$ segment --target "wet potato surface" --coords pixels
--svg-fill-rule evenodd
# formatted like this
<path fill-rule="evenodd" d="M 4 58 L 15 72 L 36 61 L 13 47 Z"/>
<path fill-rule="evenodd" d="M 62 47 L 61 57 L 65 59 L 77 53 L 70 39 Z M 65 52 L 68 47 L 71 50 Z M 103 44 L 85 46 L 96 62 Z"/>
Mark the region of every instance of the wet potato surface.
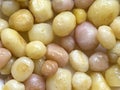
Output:
<path fill-rule="evenodd" d="M 0 0 L 0 90 L 120 90 L 120 0 Z"/>

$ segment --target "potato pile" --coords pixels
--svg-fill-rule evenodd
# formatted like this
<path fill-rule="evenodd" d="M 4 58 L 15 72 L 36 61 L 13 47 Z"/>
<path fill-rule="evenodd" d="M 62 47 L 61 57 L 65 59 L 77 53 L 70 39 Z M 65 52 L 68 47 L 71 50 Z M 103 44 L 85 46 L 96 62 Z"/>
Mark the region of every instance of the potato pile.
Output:
<path fill-rule="evenodd" d="M 0 90 L 120 90 L 120 0 L 0 0 Z"/>

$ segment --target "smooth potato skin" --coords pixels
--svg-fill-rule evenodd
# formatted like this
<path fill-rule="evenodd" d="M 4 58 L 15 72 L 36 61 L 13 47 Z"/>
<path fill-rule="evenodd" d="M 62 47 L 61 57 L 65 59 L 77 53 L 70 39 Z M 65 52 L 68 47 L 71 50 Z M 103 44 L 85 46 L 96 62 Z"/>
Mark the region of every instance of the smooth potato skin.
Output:
<path fill-rule="evenodd" d="M 47 78 L 46 83 L 46 90 L 72 90 L 71 84 L 71 80 L 72 76 L 70 71 L 66 69 L 60 68 L 58 68 L 58 70 L 55 75 L 52 76 Z"/>
<path fill-rule="evenodd" d="M 45 90 L 45 81 L 42 76 L 40 76 L 36 74 L 32 74 L 24 83 L 25 87 L 25 90 Z"/>
<path fill-rule="evenodd" d="M 25 50 L 26 42 L 18 32 L 12 29 L 8 28 L 4 29 L 1 33 L 1 39 L 4 46 L 11 51 L 12 54 L 17 57 L 20 57 L 25 55 Z"/>
<path fill-rule="evenodd" d="M 109 25 L 113 20 L 117 15 L 118 17 L 120 7 L 119 9 L 119 2 L 116 0 L 96 0 L 90 7 L 88 11 L 88 17 L 89 21 L 91 21 L 94 25 L 98 27 L 98 26 L 105 25 Z"/>
<path fill-rule="evenodd" d="M 78 25 L 75 30 L 75 39 L 78 45 L 81 49 L 85 51 L 90 50 L 92 50 L 96 48 L 98 44 L 97 35 L 97 31 L 96 27 L 89 22 L 83 22 L 83 23 Z"/>

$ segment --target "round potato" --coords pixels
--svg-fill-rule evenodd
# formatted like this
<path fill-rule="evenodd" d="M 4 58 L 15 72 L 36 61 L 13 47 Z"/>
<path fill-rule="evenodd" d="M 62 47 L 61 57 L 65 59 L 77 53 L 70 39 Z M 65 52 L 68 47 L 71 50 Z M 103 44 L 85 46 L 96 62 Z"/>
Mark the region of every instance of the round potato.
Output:
<path fill-rule="evenodd" d="M 57 73 L 52 76 L 47 78 L 46 83 L 46 90 L 71 90 L 71 80 L 72 76 L 70 71 L 66 69 L 60 68 L 59 68 L 57 72 L 55 72 Z"/>
<path fill-rule="evenodd" d="M 90 7 L 88 11 L 88 19 L 94 24 L 96 25 L 94 26 L 108 25 L 113 21 L 116 16 L 118 16 L 119 12 L 119 4 L 118 0 L 95 0 L 95 1 Z"/>

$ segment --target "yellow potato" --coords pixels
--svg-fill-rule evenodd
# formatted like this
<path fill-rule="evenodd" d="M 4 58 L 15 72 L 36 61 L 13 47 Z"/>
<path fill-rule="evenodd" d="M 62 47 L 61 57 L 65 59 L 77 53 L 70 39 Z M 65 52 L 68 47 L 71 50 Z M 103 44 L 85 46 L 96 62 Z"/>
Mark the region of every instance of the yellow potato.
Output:
<path fill-rule="evenodd" d="M 88 19 L 94 24 L 96 25 L 94 26 L 108 25 L 112 22 L 115 17 L 118 16 L 119 12 L 119 4 L 118 0 L 95 0 L 94 2 L 90 7 L 88 11 Z"/>
<path fill-rule="evenodd" d="M 69 35 L 74 29 L 76 25 L 76 19 L 74 15 L 75 14 L 73 14 L 69 11 L 64 11 L 66 12 L 62 12 L 56 16 L 53 20 L 52 26 L 53 28 L 53 32 L 54 30 L 55 35 L 63 37 Z"/>
<path fill-rule="evenodd" d="M 89 90 L 91 86 L 92 82 L 91 77 L 85 73 L 81 72 L 75 72 L 75 74 L 73 76 L 72 80 L 73 90 Z"/>
<path fill-rule="evenodd" d="M 1 33 L 1 39 L 4 46 L 12 52 L 12 54 L 16 56 L 16 57 L 20 57 L 25 55 L 25 51 L 26 41 L 21 37 L 19 33 L 12 29 L 8 28 L 4 29 Z"/>
<path fill-rule="evenodd" d="M 92 80 L 92 85 L 91 90 L 112 90 L 110 88 L 107 84 L 104 78 L 101 73 L 93 73 L 91 74 Z"/>
<path fill-rule="evenodd" d="M 51 2 L 50 0 L 30 0 L 29 7 L 30 10 L 33 14 L 35 18 L 35 20 L 37 23 L 44 22 L 52 18 L 53 17 L 53 13 L 52 9 Z"/>
<path fill-rule="evenodd" d="M 77 24 L 79 24 L 85 21 L 86 21 L 87 17 L 87 14 L 84 9 L 73 9 L 73 14 L 75 15 Z"/>
<path fill-rule="evenodd" d="M 17 59 L 16 60 L 13 64 L 11 69 L 11 73 L 14 79 L 20 82 L 22 82 L 26 80 L 28 77 L 29 79 L 29 77 L 32 73 L 34 69 L 34 63 L 30 58 L 26 57 L 21 57 Z"/>
<path fill-rule="evenodd" d="M 79 50 L 74 50 L 69 54 L 70 62 L 71 66 L 77 71 L 83 72 L 87 72 L 89 67 L 88 57 L 81 51 Z"/>
<path fill-rule="evenodd" d="M 107 49 L 111 49 L 115 46 L 116 42 L 116 39 L 112 30 L 109 26 L 103 25 L 98 28 L 97 38 L 100 43 L 103 47 Z"/>
<path fill-rule="evenodd" d="M 117 39 L 120 39 L 120 16 L 116 17 L 110 25 L 110 26 L 112 29 Z"/>
<path fill-rule="evenodd" d="M 30 41 L 33 41 L 38 40 L 44 43 L 44 44 L 48 44 L 52 42 L 54 38 L 53 29 L 52 31 L 52 26 L 50 24 L 46 23 L 41 23 L 37 24 L 34 24 L 32 28 L 28 33 L 28 34 Z"/>
<path fill-rule="evenodd" d="M 118 65 L 114 65 L 112 66 L 106 71 L 105 72 L 105 78 L 107 82 L 109 85 L 109 86 L 114 87 L 120 87 L 120 75 L 119 77 L 120 73 L 120 67 Z"/>
<path fill-rule="evenodd" d="M 4 84 L 6 85 L 3 86 L 3 90 L 25 90 L 25 88 L 24 84 L 17 81 L 13 79 L 11 80 L 10 80 Z"/>
<path fill-rule="evenodd" d="M 72 90 L 71 84 L 71 80 L 72 76 L 70 71 L 62 68 L 59 68 L 57 72 L 55 72 L 57 73 L 52 76 L 47 78 L 46 83 L 46 90 Z"/>

